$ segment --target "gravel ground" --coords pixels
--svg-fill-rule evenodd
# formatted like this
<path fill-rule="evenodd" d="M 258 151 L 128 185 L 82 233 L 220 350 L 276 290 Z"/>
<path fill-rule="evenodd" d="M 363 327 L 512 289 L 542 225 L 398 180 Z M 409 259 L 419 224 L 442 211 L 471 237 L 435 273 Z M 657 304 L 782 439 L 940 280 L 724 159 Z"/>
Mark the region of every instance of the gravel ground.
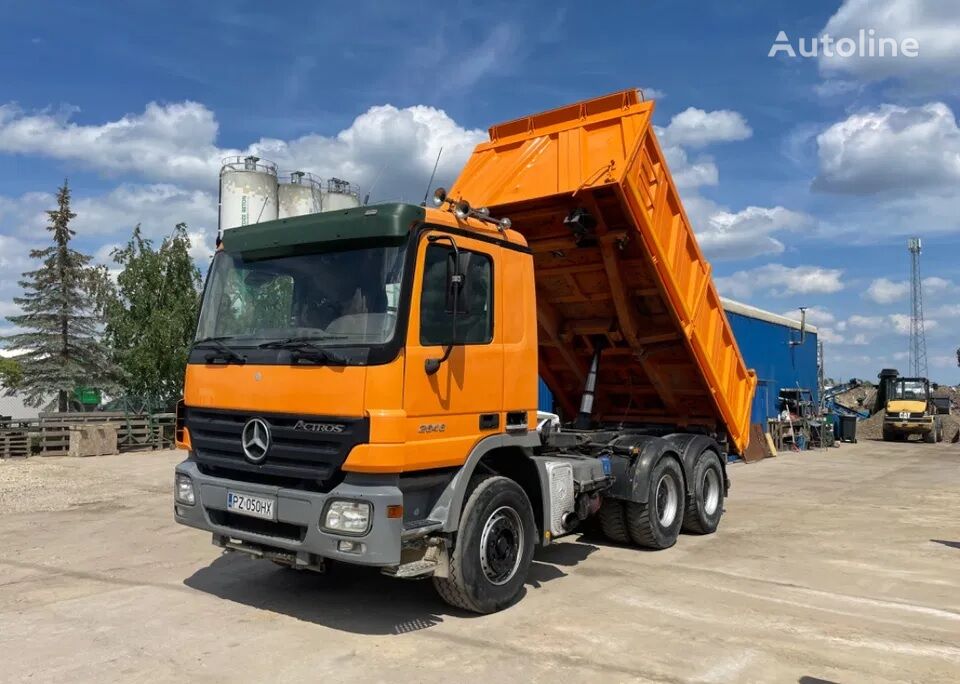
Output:
<path fill-rule="evenodd" d="M 205 533 L 175 525 L 172 518 L 172 472 L 182 453 L 160 452 L 81 459 L 33 459 L 0 464 L 0 534 L 0 682 L 222 682 L 226 680 L 353 682 L 687 682 L 960 682 L 960 446 L 862 441 L 832 449 L 790 454 L 728 469 L 733 485 L 719 532 L 707 536 L 683 535 L 674 548 L 649 553 L 586 536 L 567 538 L 537 553 L 522 601 L 500 614 L 478 617 L 449 608 L 436 597 L 429 583 L 394 580 L 369 569 L 341 568 L 327 576 L 276 568 L 272 563 L 219 553 Z"/>
<path fill-rule="evenodd" d="M 129 487 L 129 476 L 124 466 L 149 457 L 150 453 L 138 452 L 114 456 L 121 468 L 115 471 L 93 465 L 92 459 L 73 459 L 61 457 L 52 458 L 35 456 L 27 459 L 0 459 L 0 509 L 8 515 L 30 511 L 51 511 L 107 503 L 123 496 L 123 491 Z M 81 462 L 90 462 L 92 467 L 82 467 Z"/>

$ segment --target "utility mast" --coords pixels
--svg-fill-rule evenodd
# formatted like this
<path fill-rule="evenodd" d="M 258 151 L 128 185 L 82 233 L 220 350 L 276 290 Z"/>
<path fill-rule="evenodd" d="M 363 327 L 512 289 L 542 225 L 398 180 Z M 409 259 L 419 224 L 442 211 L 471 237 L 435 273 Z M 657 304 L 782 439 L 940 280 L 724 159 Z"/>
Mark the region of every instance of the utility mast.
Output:
<path fill-rule="evenodd" d="M 921 251 L 921 241 L 919 237 L 915 237 L 908 240 L 908 249 L 911 255 L 911 307 L 909 365 L 911 373 L 916 377 L 927 377 L 927 356 L 924 325 L 922 295 L 922 285 L 920 273 L 919 262 Z"/>

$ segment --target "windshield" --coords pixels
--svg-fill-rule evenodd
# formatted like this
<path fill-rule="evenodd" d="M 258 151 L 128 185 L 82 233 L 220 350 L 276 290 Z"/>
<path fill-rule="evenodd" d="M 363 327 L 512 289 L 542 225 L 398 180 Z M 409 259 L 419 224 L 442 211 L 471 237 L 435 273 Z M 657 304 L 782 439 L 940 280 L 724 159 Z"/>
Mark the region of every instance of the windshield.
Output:
<path fill-rule="evenodd" d="M 316 345 L 367 346 L 388 343 L 394 335 L 406 242 L 359 248 L 341 249 L 247 261 L 240 255 L 219 251 L 212 265 L 199 320 L 197 341 L 214 339 L 226 341 L 233 347 L 256 346 L 270 341 L 304 338 Z"/>
<path fill-rule="evenodd" d="M 913 400 L 926 401 L 927 396 L 925 382 L 918 380 L 903 380 L 895 383 L 894 388 L 894 394 L 893 398 L 897 400 Z"/>

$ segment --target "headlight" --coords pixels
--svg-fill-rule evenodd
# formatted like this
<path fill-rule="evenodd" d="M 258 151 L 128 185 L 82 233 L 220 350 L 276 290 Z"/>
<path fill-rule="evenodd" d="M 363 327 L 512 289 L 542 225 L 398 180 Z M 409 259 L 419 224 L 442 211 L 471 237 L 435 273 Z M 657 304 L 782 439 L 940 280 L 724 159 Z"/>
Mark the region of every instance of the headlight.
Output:
<path fill-rule="evenodd" d="M 179 503 L 190 505 L 195 504 L 195 494 L 191 478 L 185 474 L 177 473 L 175 477 L 175 500 Z"/>
<path fill-rule="evenodd" d="M 370 528 L 372 507 L 369 503 L 356 501 L 334 500 L 328 506 L 323 521 L 323 526 L 325 530 L 351 535 L 364 535 Z"/>

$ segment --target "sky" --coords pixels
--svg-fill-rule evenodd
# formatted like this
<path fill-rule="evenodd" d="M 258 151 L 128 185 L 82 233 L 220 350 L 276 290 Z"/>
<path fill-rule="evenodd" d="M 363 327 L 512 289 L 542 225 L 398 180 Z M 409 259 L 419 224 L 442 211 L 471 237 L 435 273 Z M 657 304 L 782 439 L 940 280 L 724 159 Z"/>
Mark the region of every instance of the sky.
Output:
<path fill-rule="evenodd" d="M 828 376 L 874 379 L 882 367 L 907 368 L 910 301 L 907 237 L 920 236 L 929 375 L 939 383 L 960 383 L 955 350 L 960 344 L 960 151 L 960 3 L 929 0 L 760 1 L 635 0 L 631 3 L 404 2 L 300 3 L 146 0 L 120 4 L 7 0 L 0 38 L 0 317 L 16 313 L 19 274 L 33 267 L 28 250 L 47 244 L 46 217 L 58 185 L 67 177 L 73 192 L 77 246 L 109 266 L 111 253 L 139 222 L 147 235 L 160 240 L 181 220 L 189 224 L 194 257 L 205 271 L 216 236 L 216 182 L 221 157 L 253 153 L 289 168 L 349 179 L 376 200 L 421 200 L 439 149 L 444 148 L 435 185 L 449 185 L 490 124 L 633 86 L 656 101 L 655 124 L 683 201 L 723 295 L 793 317 L 802 305 L 820 332 Z M 809 54 L 816 38 L 858 37 L 860 30 L 897 41 L 905 54 L 876 56 Z M 1 317 L 0 336 L 13 330 Z"/>

